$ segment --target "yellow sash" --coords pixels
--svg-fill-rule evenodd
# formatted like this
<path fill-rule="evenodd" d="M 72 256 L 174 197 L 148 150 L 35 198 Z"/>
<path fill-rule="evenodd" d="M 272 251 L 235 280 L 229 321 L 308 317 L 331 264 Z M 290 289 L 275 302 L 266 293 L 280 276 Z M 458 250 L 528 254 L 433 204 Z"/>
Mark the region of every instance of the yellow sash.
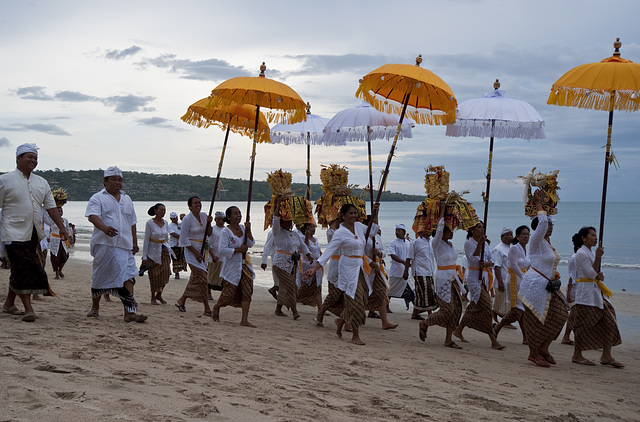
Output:
<path fill-rule="evenodd" d="M 385 276 L 383 277 L 388 278 L 386 273 L 385 268 L 383 264 L 384 261 L 380 257 L 376 257 L 375 260 L 375 262 L 379 264 L 379 266 L 381 273 Z"/>
<path fill-rule="evenodd" d="M 464 280 L 464 274 L 462 273 L 461 266 L 457 265 L 450 265 L 446 266 L 437 266 L 437 269 L 440 270 L 455 270 L 457 273 L 461 281 Z"/>
<path fill-rule="evenodd" d="M 602 294 L 608 297 L 612 297 L 612 293 L 610 289 L 608 289 L 606 285 L 600 280 L 583 278 L 580 278 L 575 281 L 577 282 L 592 282 L 597 284 Z"/>
<path fill-rule="evenodd" d="M 188 239 L 191 241 L 195 242 L 202 243 L 202 240 L 196 239 Z"/>
<path fill-rule="evenodd" d="M 489 271 L 489 267 L 484 267 L 482 270 L 482 271 L 486 272 L 487 272 L 489 279 L 489 289 L 490 291 L 493 287 L 493 273 Z M 481 271 L 481 267 L 469 267 L 470 270 L 479 271 Z"/>
<path fill-rule="evenodd" d="M 298 264 L 300 272 L 303 272 L 302 265 L 302 256 L 300 256 L 298 260 Z M 275 252 L 291 256 L 293 254 L 283 250 L 278 250 Z"/>
<path fill-rule="evenodd" d="M 349 256 L 347 257 L 354 258 L 358 258 L 363 260 L 363 269 L 367 276 L 368 275 L 369 275 L 371 271 L 371 268 L 369 264 L 367 256 L 363 254 L 362 256 Z"/>
<path fill-rule="evenodd" d="M 342 255 L 336 254 L 338 255 L 333 255 L 331 256 L 331 260 L 339 260 L 341 256 Z"/>
<path fill-rule="evenodd" d="M 166 238 L 162 240 L 156 240 L 158 239 L 149 238 L 150 242 L 162 244 L 166 242 L 167 239 Z"/>
<path fill-rule="evenodd" d="M 518 293 L 517 286 L 517 275 L 513 269 L 509 268 L 508 270 L 510 285 L 510 304 L 511 308 L 516 307 L 517 291 Z M 521 273 L 526 273 L 528 268 L 521 268 Z"/>

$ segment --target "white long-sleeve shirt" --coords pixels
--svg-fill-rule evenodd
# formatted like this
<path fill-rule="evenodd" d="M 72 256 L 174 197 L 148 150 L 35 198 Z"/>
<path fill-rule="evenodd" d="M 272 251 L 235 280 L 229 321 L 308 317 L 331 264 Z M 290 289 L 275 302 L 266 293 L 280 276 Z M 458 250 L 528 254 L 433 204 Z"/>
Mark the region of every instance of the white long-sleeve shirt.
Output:
<path fill-rule="evenodd" d="M 575 275 L 576 279 L 573 289 L 575 300 L 575 304 L 593 306 L 604 309 L 604 300 L 608 300 L 601 292 L 596 282 L 577 282 L 580 278 L 587 279 L 595 279 L 598 274 L 593 268 L 595 260 L 595 253 L 584 245 L 575 253 L 576 273 Z"/>
<path fill-rule="evenodd" d="M 161 264 L 162 245 L 168 248 L 170 255 L 174 256 L 169 245 L 169 224 L 163 219 L 163 226 L 159 227 L 151 218 L 146 222 L 145 229 L 145 233 L 143 245 L 143 252 L 142 259 L 144 260 L 149 259 L 158 264 Z"/>
<path fill-rule="evenodd" d="M 234 234 L 229 227 L 225 227 L 221 234 L 219 242 L 219 249 L 220 255 L 224 257 L 224 263 L 221 272 L 220 277 L 224 280 L 236 286 L 238 286 L 242 274 L 243 254 L 239 253 L 235 253 L 235 248 L 239 247 L 243 244 L 245 229 L 244 225 L 240 225 L 242 232 L 242 236 L 239 237 Z M 252 239 L 247 238 L 247 243 L 248 247 L 252 247 L 256 242 Z M 250 267 L 252 274 L 252 278 L 255 278 L 255 274 L 252 268 Z"/>
<path fill-rule="evenodd" d="M 512 270 L 516 277 L 515 284 L 516 282 L 516 291 L 518 291 L 524 274 L 523 269 L 528 270 L 531 264 L 529 257 L 524 248 L 519 244 L 514 245 L 509 249 L 508 258 L 508 270 Z M 509 294 L 511 287 L 511 282 L 510 277 L 507 277 L 507 303 L 511 304 L 511 295 Z M 520 299 L 516 297 L 516 302 L 515 307 L 524 311 L 524 307 Z"/>
<path fill-rule="evenodd" d="M 308 248 L 300 237 L 299 232 L 291 230 L 283 230 L 280 226 L 280 217 L 276 216 L 273 216 L 272 223 L 272 228 L 274 247 L 275 251 L 272 257 L 272 265 L 276 266 L 290 274 L 293 267 L 293 263 L 290 256 L 296 251 L 300 251 L 301 259 L 306 259 L 306 255 L 310 253 Z"/>
<path fill-rule="evenodd" d="M 188 246 L 192 246 L 200 252 L 206 229 L 210 225 L 207 221 L 208 216 L 205 212 L 200 212 L 200 221 L 198 221 L 192 213 L 187 214 L 182 221 L 182 225 L 180 237 L 178 245 L 179 246 L 184 248 L 185 261 L 189 264 L 204 271 L 207 271 L 206 255 L 199 263 L 194 254 L 188 249 Z"/>
<path fill-rule="evenodd" d="M 430 239 L 419 236 L 412 242 L 411 242 L 407 256 L 411 261 L 412 274 L 414 277 L 419 276 L 433 276 L 435 268 L 435 260 L 433 250 Z"/>
<path fill-rule="evenodd" d="M 466 240 L 464 247 L 465 253 L 467 259 L 468 267 L 467 285 L 470 295 L 470 299 L 473 303 L 477 303 L 480 297 L 481 291 L 481 285 L 479 281 L 480 256 L 475 256 L 473 255 L 479 243 L 472 237 Z M 484 250 L 484 262 L 493 262 L 493 258 L 488 244 L 485 241 Z M 483 270 L 482 279 L 487 289 L 489 288 L 488 273 Z"/>

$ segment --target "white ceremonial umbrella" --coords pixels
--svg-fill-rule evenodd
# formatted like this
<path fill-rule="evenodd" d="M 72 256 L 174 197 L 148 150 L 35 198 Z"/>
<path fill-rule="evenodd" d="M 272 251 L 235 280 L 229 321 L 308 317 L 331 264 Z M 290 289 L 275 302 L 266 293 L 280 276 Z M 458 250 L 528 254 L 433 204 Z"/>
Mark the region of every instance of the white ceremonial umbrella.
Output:
<path fill-rule="evenodd" d="M 371 146 L 371 141 L 377 139 L 390 139 L 394 137 L 400 116 L 379 111 L 363 100 L 360 105 L 338 112 L 326 125 L 322 140 L 329 144 L 334 144 L 340 142 L 366 141 L 368 145 L 369 175 L 369 183 L 371 203 L 373 209 L 373 194 Z M 411 119 L 407 119 L 402 123 L 401 137 L 412 138 L 412 128 L 415 124 Z"/>
<path fill-rule="evenodd" d="M 456 111 L 456 122 L 447 126 L 446 135 L 457 137 L 463 136 L 490 137 L 489 155 L 486 192 L 484 199 L 484 218 L 483 222 L 486 232 L 492 164 L 494 138 L 545 139 L 544 127 L 544 121 L 538 112 L 526 102 L 506 97 L 504 91 L 499 90 L 500 84 L 497 78 L 493 85 L 495 90 L 480 98 L 468 100 L 460 103 Z"/>
<path fill-rule="evenodd" d="M 310 113 L 311 106 L 307 101 L 307 120 L 305 121 L 293 124 L 277 124 L 271 130 L 271 140 L 273 144 L 278 143 L 286 145 L 297 144 L 307 144 L 307 182 L 306 199 L 309 200 L 311 192 L 310 183 L 310 178 L 311 174 L 310 167 L 310 145 L 346 145 L 345 141 L 330 143 L 324 142 L 322 139 L 323 131 L 329 119 L 316 115 Z"/>

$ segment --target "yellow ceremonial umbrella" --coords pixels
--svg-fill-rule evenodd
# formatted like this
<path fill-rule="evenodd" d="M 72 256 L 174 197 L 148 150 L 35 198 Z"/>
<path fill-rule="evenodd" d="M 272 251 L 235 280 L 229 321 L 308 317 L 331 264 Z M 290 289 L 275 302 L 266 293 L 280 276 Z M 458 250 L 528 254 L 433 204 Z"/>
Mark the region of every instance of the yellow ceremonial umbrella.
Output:
<path fill-rule="evenodd" d="M 256 111 L 256 107 L 248 105 L 240 106 L 236 104 L 214 108 L 208 108 L 209 98 L 204 98 L 191 105 L 181 119 L 185 122 L 195 126 L 207 128 L 214 124 L 226 130 L 225 138 L 223 144 L 213 192 L 208 215 L 212 215 L 215 199 L 220 181 L 220 177 L 230 131 L 248 136 L 252 135 L 255 127 Z M 258 126 L 258 142 L 270 142 L 269 127 L 267 122 L 263 114 L 259 113 Z M 201 255 L 204 251 L 206 236 L 206 232 L 202 242 Z"/>
<path fill-rule="evenodd" d="M 604 59 L 600 62 L 584 64 L 571 69 L 553 84 L 547 103 L 553 105 L 566 106 L 607 111 L 609 115 L 605 158 L 599 234 L 599 245 L 602 246 L 608 175 L 609 165 L 615 161 L 615 157 L 611 152 L 611 140 L 614 110 L 631 112 L 640 110 L 640 64 L 624 59 L 620 55 L 621 44 L 619 37 L 614 44 L 614 52 L 612 56 Z"/>
<path fill-rule="evenodd" d="M 376 202 L 379 202 L 389 171 L 390 164 L 392 159 L 405 115 L 409 116 L 417 123 L 421 124 L 444 125 L 455 122 L 455 114 L 457 102 L 451 88 L 439 77 L 430 71 L 421 67 L 422 57 L 420 54 L 416 59 L 416 65 L 398 64 L 386 64 L 364 76 L 356 93 L 356 97 L 362 98 L 379 111 L 400 115 L 396 132 L 378 190 Z M 370 230 L 370 224 L 367 234 Z"/>
<path fill-rule="evenodd" d="M 294 90 L 285 84 L 265 77 L 266 67 L 264 61 L 260 67 L 260 73 L 258 77 L 238 77 L 227 80 L 213 89 L 207 107 L 219 107 L 234 104 L 255 106 L 256 117 L 254 121 L 254 134 L 250 168 L 249 185 L 246 216 L 246 221 L 250 222 L 250 209 L 256 150 L 256 145 L 259 138 L 259 120 L 258 116 L 262 107 L 268 109 L 264 114 L 269 123 L 287 123 L 292 124 L 306 120 L 306 104 Z"/>

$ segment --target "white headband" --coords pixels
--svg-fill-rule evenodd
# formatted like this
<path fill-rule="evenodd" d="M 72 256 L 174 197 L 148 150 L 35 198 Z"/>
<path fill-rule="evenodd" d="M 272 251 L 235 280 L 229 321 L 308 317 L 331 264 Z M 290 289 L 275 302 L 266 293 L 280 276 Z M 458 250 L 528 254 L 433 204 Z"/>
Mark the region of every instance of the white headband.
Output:
<path fill-rule="evenodd" d="M 38 155 L 38 149 L 39 149 L 35 143 L 26 143 L 17 147 L 16 153 L 16 157 L 29 152 L 33 153 L 37 155 Z"/>
<path fill-rule="evenodd" d="M 111 166 L 104 171 L 104 178 L 106 178 L 112 176 L 118 176 L 122 177 L 122 172 L 119 168 L 115 166 Z"/>

